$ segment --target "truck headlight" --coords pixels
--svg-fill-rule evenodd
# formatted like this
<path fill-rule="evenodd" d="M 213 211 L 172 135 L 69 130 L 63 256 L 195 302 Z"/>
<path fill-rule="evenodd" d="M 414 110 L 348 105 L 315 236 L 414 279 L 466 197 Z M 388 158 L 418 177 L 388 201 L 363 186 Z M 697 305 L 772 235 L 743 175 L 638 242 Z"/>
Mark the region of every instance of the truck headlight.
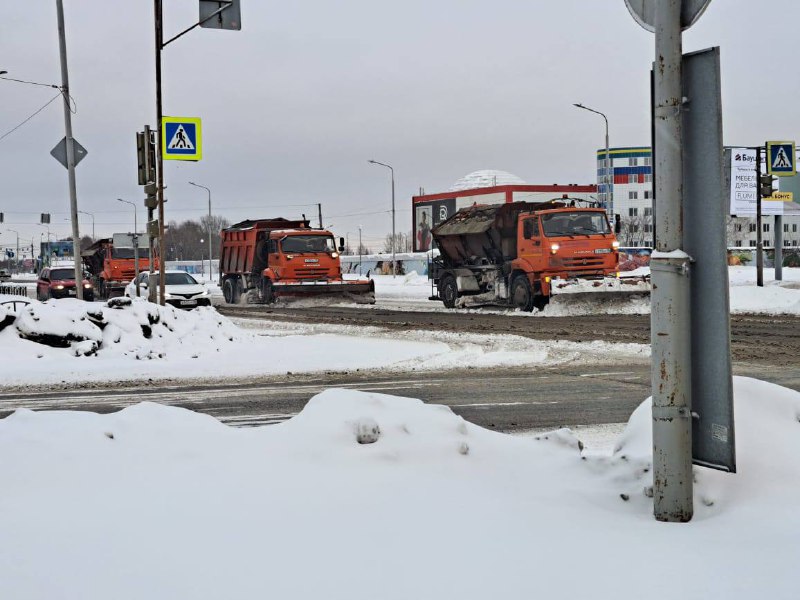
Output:
<path fill-rule="evenodd" d="M 620 245 L 619 241 L 615 240 L 612 243 L 612 248 L 616 250 L 617 249 L 618 249 Z"/>
<path fill-rule="evenodd" d="M 93 287 L 91 283 L 84 283 L 83 285 L 84 289 L 91 289 Z"/>
<path fill-rule="evenodd" d="M 550 247 L 550 250 L 552 254 L 556 254 L 560 248 L 560 245 L 556 243 L 552 243 Z"/>

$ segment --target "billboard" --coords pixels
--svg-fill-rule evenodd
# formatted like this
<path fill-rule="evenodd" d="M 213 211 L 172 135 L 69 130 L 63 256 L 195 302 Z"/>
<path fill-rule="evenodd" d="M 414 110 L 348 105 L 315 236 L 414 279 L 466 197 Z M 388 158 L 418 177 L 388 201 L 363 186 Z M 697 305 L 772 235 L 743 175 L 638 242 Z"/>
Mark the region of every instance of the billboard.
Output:
<path fill-rule="evenodd" d="M 424 202 L 415 203 L 412 216 L 413 220 L 413 232 L 414 236 L 413 247 L 414 251 L 419 252 L 425 252 L 431 250 L 433 246 L 433 241 L 431 233 L 431 229 L 451 216 L 456 212 L 456 198 L 448 198 L 450 199 L 435 200 Z"/>

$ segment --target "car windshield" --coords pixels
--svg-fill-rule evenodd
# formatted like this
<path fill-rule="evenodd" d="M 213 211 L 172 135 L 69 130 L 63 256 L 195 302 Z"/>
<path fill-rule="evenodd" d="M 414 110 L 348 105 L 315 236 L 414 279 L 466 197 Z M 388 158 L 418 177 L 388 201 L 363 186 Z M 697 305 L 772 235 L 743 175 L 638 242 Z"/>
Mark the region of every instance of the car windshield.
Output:
<path fill-rule="evenodd" d="M 118 259 L 134 259 L 134 249 L 125 247 L 114 247 L 112 251 L 112 257 Z M 149 254 L 149 247 L 138 247 L 138 254 L 140 259 L 144 258 L 148 258 Z"/>
<path fill-rule="evenodd" d="M 332 252 L 336 249 L 333 237 L 314 235 L 299 235 L 297 236 L 288 236 L 281 241 L 281 247 L 284 253 L 309 253 Z"/>
<path fill-rule="evenodd" d="M 56 269 L 51 269 L 50 274 L 50 280 L 74 280 L 74 273 L 75 273 L 73 268 L 58 268 Z"/>
<path fill-rule="evenodd" d="M 187 273 L 165 273 L 165 285 L 195 285 L 198 283 L 192 276 Z M 158 274 L 155 274 L 154 277 L 158 277 Z"/>
<path fill-rule="evenodd" d="M 542 225 L 544 233 L 547 237 L 562 236 L 570 236 L 604 234 L 611 233 L 605 214 L 600 212 L 571 211 L 569 212 L 548 213 L 542 215 Z"/>

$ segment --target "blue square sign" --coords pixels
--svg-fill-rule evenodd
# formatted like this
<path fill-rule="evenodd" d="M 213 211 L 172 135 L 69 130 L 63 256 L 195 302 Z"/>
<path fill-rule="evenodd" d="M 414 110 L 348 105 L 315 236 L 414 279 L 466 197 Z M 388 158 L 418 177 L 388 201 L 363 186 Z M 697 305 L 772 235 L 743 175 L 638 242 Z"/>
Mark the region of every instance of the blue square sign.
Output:
<path fill-rule="evenodd" d="M 163 117 L 161 143 L 162 153 L 164 160 L 178 160 L 197 161 L 202 159 L 202 134 L 200 118 L 184 117 Z"/>
<path fill-rule="evenodd" d="M 796 165 L 795 146 L 794 142 L 777 141 L 767 142 L 767 173 L 776 176 L 794 176 L 796 173 Z"/>

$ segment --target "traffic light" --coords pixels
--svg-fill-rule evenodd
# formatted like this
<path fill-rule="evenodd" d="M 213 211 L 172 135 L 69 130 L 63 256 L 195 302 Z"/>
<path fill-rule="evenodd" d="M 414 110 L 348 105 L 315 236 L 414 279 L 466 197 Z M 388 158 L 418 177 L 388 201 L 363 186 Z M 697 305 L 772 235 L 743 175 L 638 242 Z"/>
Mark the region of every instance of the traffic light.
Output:
<path fill-rule="evenodd" d="M 772 196 L 773 192 L 773 180 L 776 178 L 769 174 L 765 175 L 759 175 L 759 190 L 761 198 L 768 198 Z"/>
<path fill-rule="evenodd" d="M 138 185 L 145 185 L 156 180 L 156 176 L 155 143 L 149 127 L 145 126 L 143 132 L 137 132 L 136 136 L 137 142 L 137 163 Z"/>
<path fill-rule="evenodd" d="M 153 182 L 148 182 L 144 187 L 145 194 L 146 196 L 144 202 L 145 206 L 149 209 L 153 209 L 157 208 L 158 204 L 157 195 L 157 184 Z"/>
<path fill-rule="evenodd" d="M 48 213 L 41 213 L 40 216 L 40 223 L 43 224 L 50 224 L 50 216 L 52 216 Z"/>
<path fill-rule="evenodd" d="M 3 223 L 4 221 L 4 213 L 0 212 L 0 223 Z"/>

